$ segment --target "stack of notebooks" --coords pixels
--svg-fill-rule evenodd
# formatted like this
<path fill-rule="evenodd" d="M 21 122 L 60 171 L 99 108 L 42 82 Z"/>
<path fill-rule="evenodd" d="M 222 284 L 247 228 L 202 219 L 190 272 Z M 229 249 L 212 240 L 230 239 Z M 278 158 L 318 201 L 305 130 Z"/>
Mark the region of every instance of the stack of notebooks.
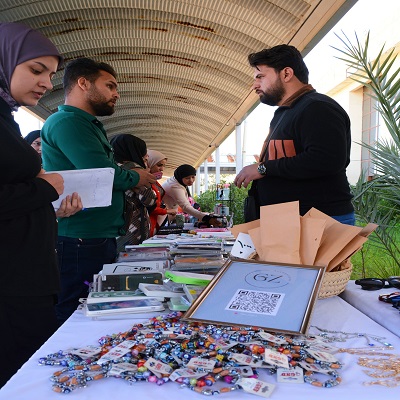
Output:
<path fill-rule="evenodd" d="M 223 250 L 222 242 L 210 241 L 212 242 L 190 243 L 191 244 L 183 243 L 174 244 L 170 246 L 169 253 L 171 265 L 170 266 L 170 270 L 177 271 L 185 271 L 209 273 L 217 273 L 227 260 L 226 255 L 228 254 Z"/>

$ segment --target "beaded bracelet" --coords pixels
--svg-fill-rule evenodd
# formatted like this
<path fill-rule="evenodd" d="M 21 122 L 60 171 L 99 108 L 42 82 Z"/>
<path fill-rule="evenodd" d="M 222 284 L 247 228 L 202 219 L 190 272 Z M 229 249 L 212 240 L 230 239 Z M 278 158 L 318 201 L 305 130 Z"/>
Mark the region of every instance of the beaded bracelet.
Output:
<path fill-rule="evenodd" d="M 216 395 L 240 389 L 241 368 L 234 358 L 235 353 L 250 357 L 253 363 L 262 363 L 272 373 L 276 373 L 278 367 L 264 364 L 264 355 L 266 348 L 288 356 L 289 367 L 296 367 L 301 361 L 318 364 L 331 378 L 322 383 L 314 378 L 314 372 L 305 370 L 304 382 L 316 387 L 330 388 L 339 384 L 342 380 L 336 370 L 342 367 L 340 363 L 328 363 L 312 358 L 307 351 L 308 345 L 306 338 L 279 334 L 274 334 L 278 343 L 272 342 L 263 338 L 262 329 L 255 327 L 219 326 L 202 324 L 198 322 L 187 323 L 180 320 L 182 312 L 173 312 L 165 316 L 152 318 L 147 323 L 135 325 L 126 332 L 104 336 L 98 340 L 102 350 L 98 356 L 85 360 L 71 353 L 60 351 L 39 359 L 39 365 L 60 365 L 66 367 L 52 375 L 53 390 L 57 392 L 68 393 L 77 388 L 86 386 L 88 382 L 110 377 L 120 378 L 131 384 L 142 381 L 163 385 L 170 380 L 168 375 L 157 376 L 145 366 L 146 360 L 153 358 L 177 370 L 186 367 L 192 358 L 204 359 L 214 362 L 214 368 L 207 370 L 200 368 L 194 369 L 199 378 L 179 378 L 175 381 L 181 386 L 205 395 Z M 105 362 L 101 365 L 95 363 L 112 349 L 127 340 L 132 341 L 132 348 L 120 358 Z M 122 372 L 110 372 L 113 365 L 125 363 L 137 366 L 137 371 L 127 371 L 121 368 Z M 257 378 L 257 370 L 248 366 L 248 377 Z M 231 386 L 225 386 L 219 389 L 210 389 L 219 380 Z"/>
<path fill-rule="evenodd" d="M 85 366 L 79 365 L 71 367 L 67 367 L 61 370 L 54 373 L 50 379 L 54 383 L 52 388 L 55 392 L 64 393 L 69 393 L 73 390 L 79 387 L 87 387 L 87 382 L 99 380 L 107 377 L 107 367 L 103 367 L 97 364 L 94 364 L 89 366 Z"/>

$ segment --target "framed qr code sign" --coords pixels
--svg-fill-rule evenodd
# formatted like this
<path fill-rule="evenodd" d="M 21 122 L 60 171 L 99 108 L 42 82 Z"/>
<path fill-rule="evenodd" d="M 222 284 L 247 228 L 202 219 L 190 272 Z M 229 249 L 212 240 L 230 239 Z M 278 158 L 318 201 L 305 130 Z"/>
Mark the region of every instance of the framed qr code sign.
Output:
<path fill-rule="evenodd" d="M 321 284 L 324 271 L 324 267 L 266 262 L 231 258 L 221 269 L 186 312 L 183 319 L 214 324 L 246 326 L 252 326 L 275 332 L 295 334 L 307 334 L 312 312 Z"/>

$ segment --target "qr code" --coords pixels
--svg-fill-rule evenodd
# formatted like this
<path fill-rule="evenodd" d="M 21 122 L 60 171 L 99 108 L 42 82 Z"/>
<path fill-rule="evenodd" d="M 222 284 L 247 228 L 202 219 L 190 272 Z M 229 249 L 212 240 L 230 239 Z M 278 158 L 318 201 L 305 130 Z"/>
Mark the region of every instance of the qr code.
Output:
<path fill-rule="evenodd" d="M 271 315 L 276 315 L 283 300 L 285 294 L 281 293 L 274 293 L 262 291 L 257 291 L 241 289 L 238 289 L 230 301 L 225 309 L 227 310 L 244 312 Z"/>

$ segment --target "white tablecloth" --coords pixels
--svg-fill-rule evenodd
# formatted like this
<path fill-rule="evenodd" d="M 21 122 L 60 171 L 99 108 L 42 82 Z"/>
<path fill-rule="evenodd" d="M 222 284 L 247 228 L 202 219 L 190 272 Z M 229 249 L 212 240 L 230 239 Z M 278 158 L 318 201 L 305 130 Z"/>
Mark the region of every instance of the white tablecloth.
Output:
<path fill-rule="evenodd" d="M 51 400 L 67 398 L 81 400 L 135 399 L 158 400 L 200 400 L 204 397 L 188 389 L 181 389 L 177 383 L 171 382 L 161 386 L 146 382 L 140 382 L 130 385 L 121 379 L 109 378 L 89 383 L 87 387 L 74 390 L 70 395 L 52 392 L 50 379 L 53 372 L 58 371 L 61 367 L 37 366 L 37 360 L 42 356 L 72 347 L 82 347 L 90 344 L 95 346 L 99 337 L 128 330 L 136 321 L 127 319 L 115 320 L 93 320 L 83 316 L 80 311 L 76 311 L 70 318 L 31 358 L 10 380 L 0 391 L 0 400 Z M 270 398 L 276 400 L 307 400 L 320 398 L 326 400 L 348 399 L 355 398 L 365 400 L 378 400 L 398 398 L 399 388 L 390 388 L 379 386 L 364 386 L 363 382 L 373 380 L 362 371 L 366 368 L 357 365 L 358 356 L 340 352 L 337 357 L 344 365 L 340 373 L 344 382 L 333 388 L 320 388 L 305 384 L 277 383 L 275 375 L 260 375 L 264 380 L 277 385 Z M 366 316 L 339 297 L 327 298 L 329 299 L 318 300 L 312 317 L 311 324 L 325 329 L 352 332 L 364 332 L 384 337 L 396 347 L 393 353 L 400 354 L 400 338 L 396 336 Z M 259 398 L 239 390 L 220 395 L 221 399 L 232 400 L 252 399 Z M 357 338 L 338 345 L 338 347 L 355 348 L 366 347 L 365 338 Z M 310 333 L 316 332 L 314 328 L 310 328 Z M 324 375 L 321 380 L 326 380 Z"/>
<path fill-rule="evenodd" d="M 400 315 L 399 310 L 395 309 L 390 303 L 379 301 L 379 295 L 384 294 L 389 294 L 395 292 L 400 292 L 400 290 L 395 288 L 390 288 L 371 291 L 361 289 L 361 286 L 355 284 L 353 279 L 347 285 L 345 291 L 340 295 L 343 299 L 381 325 L 393 333 L 400 337 Z"/>

